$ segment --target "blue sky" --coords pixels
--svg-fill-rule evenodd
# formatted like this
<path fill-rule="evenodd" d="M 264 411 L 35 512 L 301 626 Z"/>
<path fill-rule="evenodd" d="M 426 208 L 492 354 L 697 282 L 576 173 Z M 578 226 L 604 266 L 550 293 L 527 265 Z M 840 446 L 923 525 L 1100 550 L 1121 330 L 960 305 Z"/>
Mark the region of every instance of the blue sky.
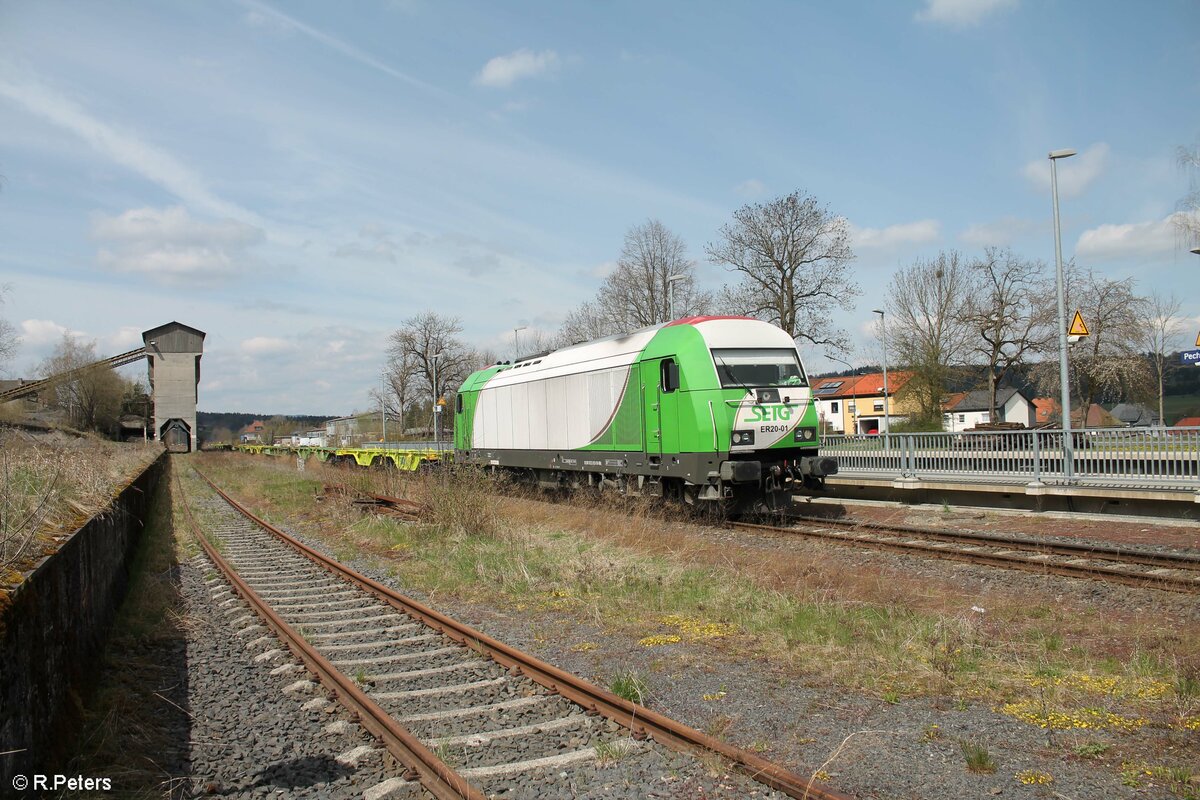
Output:
<path fill-rule="evenodd" d="M 139 331 L 175 319 L 208 332 L 199 405 L 206 410 L 334 414 L 365 408 L 382 366 L 387 335 L 407 316 L 430 309 L 461 317 L 469 343 L 508 354 L 516 325 L 554 331 L 568 309 L 594 294 L 630 227 L 653 216 L 683 237 L 707 288 L 731 279 L 702 252 L 738 206 L 803 189 L 850 223 L 861 291 L 856 310 L 835 320 L 855 334 L 851 364 L 878 362 L 870 319 L 895 268 L 951 247 L 972 255 L 992 243 L 1053 263 L 1048 150 L 1075 148 L 1059 174 L 1065 256 L 1116 278 L 1136 277 L 1140 291 L 1174 291 L 1200 331 L 1200 262 L 1175 235 L 1169 219 L 1190 187 L 1175 150 L 1200 142 L 1200 4 L 946 0 L 840 3 L 469 3 L 404 0 L 342 4 L 245 0 L 137 3 L 0 2 L 0 282 L 11 285 L 2 312 L 24 338 L 11 375 L 29 376 L 66 330 L 83 335 L 107 355 L 140 344 Z M 837 367 L 812 352 L 811 370 Z"/>

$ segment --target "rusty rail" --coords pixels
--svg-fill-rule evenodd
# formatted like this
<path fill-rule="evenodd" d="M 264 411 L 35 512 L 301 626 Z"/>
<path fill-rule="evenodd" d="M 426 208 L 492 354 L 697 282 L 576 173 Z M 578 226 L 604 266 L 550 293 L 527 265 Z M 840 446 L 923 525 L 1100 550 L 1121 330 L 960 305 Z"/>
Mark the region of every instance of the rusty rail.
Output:
<path fill-rule="evenodd" d="M 968 563 L 975 563 L 1036 573 L 1099 580 L 1142 588 L 1160 589 L 1188 593 L 1200 593 L 1200 580 L 1166 575 L 1154 575 L 1098 566 L 1078 565 L 996 553 L 986 553 L 958 550 L 907 541 L 891 541 L 803 528 L 783 527 L 741 522 L 729 522 L 730 527 L 802 536 L 849 545 L 894 551 Z M 1054 547 L 1073 548 L 1078 546 L 1040 543 L 1006 537 L 957 535 L 949 532 L 937 532 L 943 541 L 967 541 L 974 546 L 987 546 L 1054 554 Z M 904 535 L 914 535 L 914 531 L 872 524 L 869 531 L 886 534 L 889 530 Z M 1112 560 L 1133 561 L 1129 558 L 1111 559 L 1093 552 L 1089 557 L 1075 549 L 1067 553 L 1057 554 Z M 1161 564 L 1147 560 L 1139 563 L 1155 567 Z M 1192 569 L 1197 567 L 1171 564 L 1173 568 Z M 838 524 L 820 519 L 820 524 Z M 855 527 L 850 523 L 840 523 L 848 527 Z"/>
<path fill-rule="evenodd" d="M 854 800 L 850 796 L 791 772 L 750 752 L 734 747 L 656 712 L 619 697 L 559 668 L 509 646 L 366 577 L 296 540 L 242 506 L 199 470 L 194 471 L 239 513 L 335 574 L 365 589 L 393 607 L 453 640 L 488 655 L 515 675 L 523 675 L 551 691 L 630 730 L 635 739 L 648 737 L 672 750 L 696 754 L 714 753 L 726 759 L 739 771 L 755 780 L 790 796 L 804 800 Z"/>
<path fill-rule="evenodd" d="M 401 726 L 352 681 L 307 642 L 246 584 L 201 532 L 191 513 L 180 479 L 175 476 L 189 524 L 206 553 L 240 595 L 344 707 L 356 716 L 361 725 L 382 741 L 389 751 L 408 770 L 404 777 L 409 780 L 416 779 L 439 800 L 486 800 L 485 796 L 430 751 L 415 737 Z M 245 512 L 217 489 L 220 494 L 240 511 Z M 266 524 L 250 516 L 262 526 Z"/>
<path fill-rule="evenodd" d="M 974 531 L 951 531 L 928 527 L 861 522 L 797 515 L 785 518 L 809 524 L 828 525 L 884 533 L 912 534 L 924 538 L 942 541 L 1001 546 L 1015 549 L 1154 566 L 1200 571 L 1200 556 L 1186 553 L 1154 553 L 1136 549 L 1098 544 L 1083 544 L 1012 537 Z"/>

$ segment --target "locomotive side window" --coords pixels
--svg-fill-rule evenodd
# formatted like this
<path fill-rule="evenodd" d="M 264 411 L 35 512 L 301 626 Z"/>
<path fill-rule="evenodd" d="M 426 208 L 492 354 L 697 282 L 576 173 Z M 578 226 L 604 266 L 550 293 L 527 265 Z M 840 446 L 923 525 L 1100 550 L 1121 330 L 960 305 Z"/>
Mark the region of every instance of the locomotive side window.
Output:
<path fill-rule="evenodd" d="M 672 359 L 664 359 L 660 365 L 660 388 L 665 393 L 670 393 L 676 391 L 680 385 L 679 371 L 678 364 Z"/>
<path fill-rule="evenodd" d="M 463 411 L 463 398 L 461 393 L 456 395 L 456 413 L 460 415 Z"/>
<path fill-rule="evenodd" d="M 739 388 L 793 386 L 807 386 L 808 382 L 800 363 L 797 351 L 793 348 L 729 348 L 711 350 L 722 388 Z"/>

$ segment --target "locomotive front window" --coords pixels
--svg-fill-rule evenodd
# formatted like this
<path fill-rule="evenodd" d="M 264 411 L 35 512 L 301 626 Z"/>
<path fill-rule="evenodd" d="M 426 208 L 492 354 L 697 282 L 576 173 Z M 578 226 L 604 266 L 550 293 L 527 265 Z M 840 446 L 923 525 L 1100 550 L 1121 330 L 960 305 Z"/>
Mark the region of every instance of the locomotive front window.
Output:
<path fill-rule="evenodd" d="M 789 348 L 752 349 L 748 348 L 712 349 L 717 373 L 723 388 L 740 388 L 791 386 L 807 386 L 807 380 L 795 349 Z"/>

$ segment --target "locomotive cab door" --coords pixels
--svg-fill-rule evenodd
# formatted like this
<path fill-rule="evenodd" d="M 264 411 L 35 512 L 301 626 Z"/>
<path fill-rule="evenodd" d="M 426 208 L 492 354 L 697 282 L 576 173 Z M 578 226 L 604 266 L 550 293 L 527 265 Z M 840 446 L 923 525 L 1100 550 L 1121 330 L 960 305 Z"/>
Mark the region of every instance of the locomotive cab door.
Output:
<path fill-rule="evenodd" d="M 646 453 L 651 459 L 651 464 L 658 464 L 664 453 L 670 455 L 678 452 L 679 443 L 677 417 L 677 394 L 680 384 L 678 365 L 674 358 L 662 358 L 641 362 L 641 380 L 645 411 L 645 433 Z"/>

